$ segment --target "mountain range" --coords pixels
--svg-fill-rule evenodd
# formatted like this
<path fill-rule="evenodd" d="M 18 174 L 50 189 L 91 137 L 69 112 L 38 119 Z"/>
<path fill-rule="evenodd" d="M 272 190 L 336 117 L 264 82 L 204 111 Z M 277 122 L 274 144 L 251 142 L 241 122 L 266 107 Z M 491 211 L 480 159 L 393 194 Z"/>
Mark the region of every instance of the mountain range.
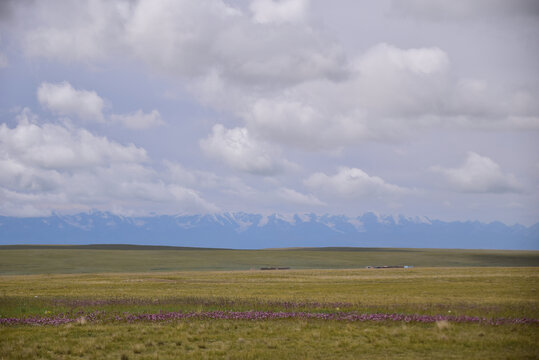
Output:
<path fill-rule="evenodd" d="M 462 222 L 458 221 L 450 222 L 429 219 L 425 217 L 385 216 L 370 212 L 359 216 L 300 214 L 286 215 L 278 214 L 266 215 L 243 213 L 228 213 L 197 215 L 167 215 L 140 217 L 127 217 L 105 212 L 94 211 L 87 213 L 26 218 L 0 216 L 0 244 L 134 244 L 249 249 L 293 247 L 401 247 L 424 248 L 501 249 L 539 249 L 539 223 L 528 227 L 518 224 L 509 226 L 499 222 L 483 223 L 475 221 Z"/>

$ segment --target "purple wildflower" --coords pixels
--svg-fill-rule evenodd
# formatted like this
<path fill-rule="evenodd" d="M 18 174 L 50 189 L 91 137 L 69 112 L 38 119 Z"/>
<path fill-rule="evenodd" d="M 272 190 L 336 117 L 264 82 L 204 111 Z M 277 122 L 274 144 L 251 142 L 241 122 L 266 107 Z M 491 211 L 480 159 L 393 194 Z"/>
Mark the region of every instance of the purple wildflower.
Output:
<path fill-rule="evenodd" d="M 0 325 L 60 325 L 75 322 L 83 316 L 86 322 L 96 322 L 100 321 L 109 322 L 126 322 L 130 323 L 143 321 L 151 322 L 179 321 L 189 319 L 237 320 L 260 321 L 286 319 L 313 319 L 327 321 L 343 321 L 358 322 L 372 321 L 376 322 L 385 321 L 423 323 L 433 323 L 439 321 L 445 321 L 457 323 L 478 323 L 491 325 L 512 324 L 539 324 L 539 319 L 521 318 L 485 318 L 472 316 L 403 314 L 393 313 L 361 313 L 340 312 L 328 313 L 304 312 L 245 311 L 217 311 L 195 312 L 183 312 L 137 313 L 108 314 L 102 311 L 87 313 L 80 312 L 68 314 L 58 314 L 54 316 L 44 317 L 38 316 L 18 318 L 0 318 Z"/>

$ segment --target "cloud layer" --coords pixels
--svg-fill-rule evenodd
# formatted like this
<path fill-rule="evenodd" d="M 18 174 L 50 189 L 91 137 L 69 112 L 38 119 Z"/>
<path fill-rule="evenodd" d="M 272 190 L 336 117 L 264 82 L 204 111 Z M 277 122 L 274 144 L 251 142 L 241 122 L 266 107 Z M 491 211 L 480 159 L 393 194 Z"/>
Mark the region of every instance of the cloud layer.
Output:
<path fill-rule="evenodd" d="M 521 185 L 513 174 L 503 172 L 498 164 L 491 159 L 473 152 L 469 152 L 466 160 L 462 166 L 457 168 L 445 168 L 438 166 L 432 167 L 432 170 L 445 176 L 448 185 L 453 189 L 460 192 L 479 193 L 504 193 L 519 192 L 523 189 Z"/>
<path fill-rule="evenodd" d="M 48 214 L 53 209 L 57 211 L 85 211 L 93 208 L 126 213 L 147 213 L 151 211 L 174 213 L 208 211 L 216 211 L 217 207 L 202 199 L 196 191 L 175 183 L 166 183 L 149 164 L 149 159 L 145 150 L 132 144 L 123 145 L 110 140 L 105 137 L 96 136 L 84 129 L 48 123 L 41 125 L 37 122 L 37 117 L 26 108 L 18 117 L 18 125 L 12 129 L 5 124 L 0 125 L 0 196 L 2 213 L 12 215 L 39 215 Z"/>
<path fill-rule="evenodd" d="M 406 194 L 410 190 L 387 182 L 378 176 L 371 176 L 362 170 L 357 168 L 340 167 L 336 173 L 332 175 L 328 175 L 324 173 L 315 173 L 305 180 L 305 183 L 308 187 L 326 195 L 339 197 L 349 200 L 354 200 L 370 198 L 391 198 L 396 195 Z"/>
<path fill-rule="evenodd" d="M 212 133 L 208 138 L 201 140 L 200 145 L 203 151 L 208 155 L 212 157 L 223 161 L 229 166 L 237 170 L 258 175 L 274 175 L 294 166 L 294 165 L 279 156 L 277 151 L 267 144 L 258 141 L 251 136 L 248 129 L 242 128 L 227 129 L 222 125 L 218 124 L 213 127 Z"/>
<path fill-rule="evenodd" d="M 179 0 L 7 1 L 0 4 L 0 213 L 32 214 L 95 208 L 120 212 L 161 213 L 241 210 L 257 212 L 316 211 L 355 214 L 365 211 L 393 212 L 397 206 L 410 214 L 452 218 L 519 219 L 536 220 L 539 184 L 537 132 L 539 128 L 538 44 L 538 6 L 532 0 L 481 0 L 470 2 L 408 0 L 381 2 L 345 1 L 336 6 L 320 0 Z"/>
<path fill-rule="evenodd" d="M 103 122 L 108 121 L 118 123 L 127 128 L 137 130 L 142 130 L 163 125 L 164 123 L 159 112 L 155 109 L 149 113 L 145 113 L 140 109 L 133 113 L 129 114 L 113 114 L 109 116 L 104 114 L 105 106 L 105 101 L 94 91 L 90 91 L 82 89 L 75 89 L 69 82 L 65 81 L 60 83 L 49 83 L 45 82 L 40 85 L 37 91 L 37 97 L 41 106 L 55 114 L 69 117 L 73 117 L 80 120 Z"/>
<path fill-rule="evenodd" d="M 47 109 L 58 115 L 75 116 L 83 120 L 96 121 L 104 122 L 103 110 L 105 105 L 103 100 L 95 91 L 79 90 L 73 88 L 69 83 L 65 81 L 57 84 L 49 83 L 42 83 L 37 90 L 37 97 L 40 104 Z"/>
<path fill-rule="evenodd" d="M 217 109 L 225 108 L 232 115 L 242 120 L 253 136 L 281 144 L 312 149 L 330 149 L 366 141 L 393 141 L 421 130 L 442 126 L 470 129 L 539 129 L 539 106 L 535 100 L 538 90 L 489 83 L 486 79 L 454 76 L 450 56 L 440 47 L 400 47 L 385 43 L 376 44 L 360 54 L 347 54 L 338 42 L 331 40 L 315 27 L 310 15 L 310 2 L 306 0 L 258 0 L 250 2 L 247 10 L 220 0 L 196 1 L 99 1 L 75 5 L 67 1 L 58 1 L 71 16 L 61 17 L 44 4 L 36 4 L 21 35 L 26 53 L 33 57 L 52 58 L 61 61 L 100 62 L 121 52 L 145 63 L 155 72 L 188 80 L 187 86 L 202 103 Z M 100 119 L 101 107 L 97 95 L 90 93 L 78 94 L 79 106 L 73 107 L 75 90 L 65 86 L 53 88 L 48 84 L 40 98 L 46 106 L 60 114 L 77 112 L 77 116 Z M 489 7 L 505 12 L 510 9 L 523 13 L 538 8 L 523 0 L 512 6 L 499 1 L 462 5 L 455 5 L 447 1 L 437 1 L 435 5 L 421 1 L 409 1 L 392 4 L 401 11 L 426 14 L 432 9 L 442 7 L 455 14 L 470 14 Z M 143 127 L 160 123 L 154 116 L 138 114 L 116 118 L 133 127 Z"/>

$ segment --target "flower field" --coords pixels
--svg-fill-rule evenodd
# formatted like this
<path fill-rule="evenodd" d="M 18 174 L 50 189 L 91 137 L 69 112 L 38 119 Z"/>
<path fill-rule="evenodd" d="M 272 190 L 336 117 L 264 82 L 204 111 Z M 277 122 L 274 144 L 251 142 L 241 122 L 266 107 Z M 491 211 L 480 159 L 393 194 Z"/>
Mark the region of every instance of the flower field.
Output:
<path fill-rule="evenodd" d="M 70 323 L 93 322 L 105 323 L 112 322 L 157 322 L 178 321 L 194 319 L 213 320 L 238 320 L 259 321 L 287 319 L 337 321 L 359 322 L 373 321 L 378 322 L 383 321 L 425 323 L 447 322 L 462 323 L 478 323 L 488 325 L 521 324 L 539 324 L 539 319 L 527 318 L 483 318 L 472 316 L 433 315 L 368 313 L 363 314 L 342 312 L 332 313 L 292 312 L 252 311 L 219 311 L 185 312 L 176 312 L 142 313 L 133 313 L 108 314 L 104 312 L 96 312 L 86 313 L 82 312 L 63 314 L 52 316 L 34 316 L 18 318 L 0 318 L 0 325 L 61 325 Z"/>

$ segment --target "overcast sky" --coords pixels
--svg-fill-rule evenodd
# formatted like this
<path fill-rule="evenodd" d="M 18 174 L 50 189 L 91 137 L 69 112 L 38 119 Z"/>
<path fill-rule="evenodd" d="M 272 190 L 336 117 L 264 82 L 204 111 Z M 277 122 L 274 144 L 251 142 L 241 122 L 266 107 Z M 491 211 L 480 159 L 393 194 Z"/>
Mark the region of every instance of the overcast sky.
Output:
<path fill-rule="evenodd" d="M 31 216 L 99 210 L 127 215 L 182 214 L 232 211 L 361 215 L 365 211 L 449 220 L 499 221 L 529 225 L 539 221 L 539 2 L 535 0 L 386 0 L 370 1 L 348 0 L 105 0 L 85 1 L 0 1 L 0 215 Z"/>

